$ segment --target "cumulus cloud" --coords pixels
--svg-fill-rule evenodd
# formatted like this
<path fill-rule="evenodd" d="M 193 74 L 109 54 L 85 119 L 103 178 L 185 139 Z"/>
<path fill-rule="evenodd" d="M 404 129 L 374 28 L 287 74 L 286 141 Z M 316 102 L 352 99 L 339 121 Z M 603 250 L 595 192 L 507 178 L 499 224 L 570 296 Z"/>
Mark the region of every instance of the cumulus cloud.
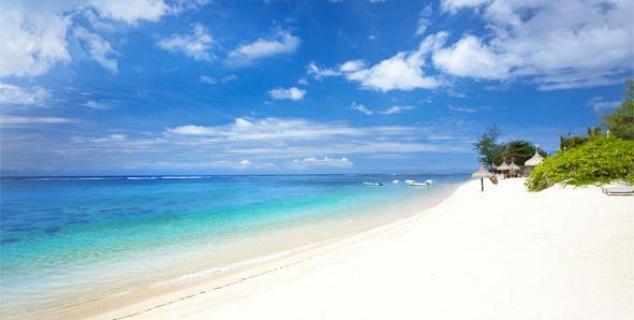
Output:
<path fill-rule="evenodd" d="M 208 61 L 212 59 L 212 55 L 210 50 L 213 43 L 213 39 L 204 26 L 200 24 L 195 24 L 193 27 L 193 33 L 189 35 L 174 34 L 158 42 L 158 46 L 170 52 L 180 52 L 195 60 L 203 60 Z"/>
<path fill-rule="evenodd" d="M 270 96 L 274 99 L 279 100 L 286 100 L 284 99 L 298 101 L 303 99 L 306 93 L 306 90 L 300 89 L 296 87 L 289 88 L 277 88 L 273 89 L 268 92 Z"/>
<path fill-rule="evenodd" d="M 343 63 L 336 69 L 320 68 L 315 64 L 309 64 L 308 69 L 308 73 L 313 75 L 317 79 L 326 76 L 342 76 L 351 81 L 359 82 L 362 88 L 385 92 L 395 90 L 411 91 L 415 89 L 424 88 L 429 89 L 438 87 L 442 84 L 436 77 L 425 75 L 423 68 L 425 64 L 426 57 L 430 51 L 438 47 L 443 42 L 447 35 L 446 33 L 438 33 L 438 34 L 430 36 L 420 43 L 419 47 L 416 50 L 400 52 L 392 57 L 379 62 L 375 65 L 369 66 L 362 60 L 351 60 Z"/>
<path fill-rule="evenodd" d="M 440 49 L 435 51 L 433 58 L 434 65 L 446 72 L 456 76 L 486 79 L 504 79 L 509 77 L 511 69 L 521 61 L 518 57 L 510 54 L 500 53 L 493 52 L 491 48 L 482 44 L 479 39 L 473 36 L 466 36 L 450 47 Z"/>
<path fill-rule="evenodd" d="M 21 1 L 0 1 L 0 78 L 12 76 L 19 77 L 31 77 L 46 74 L 54 65 L 70 62 L 72 58 L 68 49 L 68 33 L 76 29 L 75 19 L 84 16 L 89 22 L 93 29 L 110 30 L 109 22 L 123 22 L 134 26 L 142 21 L 156 22 L 166 15 L 177 14 L 185 10 L 193 9 L 205 4 L 204 0 L 191 1 L 177 0 L 168 3 L 163 0 L 140 0 L 136 1 L 118 0 L 80 0 L 76 1 L 41 1 L 34 5 L 27 5 Z M 110 71 L 116 70 L 116 61 L 107 55 L 115 51 L 98 35 L 84 29 L 78 32 L 87 45 L 93 59 Z"/>
<path fill-rule="evenodd" d="M 108 56 L 115 54 L 115 51 L 111 47 L 110 43 L 97 34 L 93 33 L 82 27 L 77 27 L 74 31 L 74 36 L 86 45 L 92 59 L 108 71 L 114 74 L 118 73 L 118 61 Z"/>
<path fill-rule="evenodd" d="M 476 14 L 480 14 L 491 33 L 479 38 L 468 34 L 451 46 L 438 50 L 434 56 L 434 64 L 442 70 L 455 76 L 503 80 L 528 76 L 543 90 L 549 90 L 597 86 L 621 82 L 623 77 L 632 72 L 634 56 L 634 30 L 631 25 L 629 12 L 634 12 L 634 2 L 617 0 L 609 1 L 599 1 L 567 0 L 554 2 L 545 0 L 531 1 L 493 0 L 487 1 L 467 0 L 445 0 L 441 6 L 452 13 L 461 8 L 477 8 Z"/>
<path fill-rule="evenodd" d="M 75 120 L 67 118 L 57 117 L 38 117 L 22 116 L 4 115 L 0 115 L 0 126 L 6 127 L 21 126 L 39 125 L 54 124 L 66 124 L 75 122 Z"/>
<path fill-rule="evenodd" d="M 0 106 L 23 105 L 21 106 L 30 105 L 43 105 L 50 99 L 51 95 L 50 91 L 40 87 L 35 87 L 28 89 L 6 83 L 0 82 Z"/>
<path fill-rule="evenodd" d="M 294 53 L 299 46 L 300 42 L 300 38 L 284 31 L 280 31 L 272 39 L 265 39 L 261 38 L 252 43 L 242 45 L 229 52 L 227 62 L 227 64 L 235 66 L 247 65 L 253 63 L 255 60 L 276 55 Z"/>
<path fill-rule="evenodd" d="M 130 24 L 135 24 L 141 21 L 149 21 L 154 22 L 159 20 L 164 15 L 170 11 L 170 7 L 162 0 L 137 0 L 133 1 L 123 0 L 90 0 L 88 4 L 98 12 L 100 16 L 109 19 L 123 21 Z"/>
<path fill-rule="evenodd" d="M 491 2 L 491 0 L 443 0 L 441 3 L 442 10 L 454 13 L 460 9 L 464 8 L 475 7 Z"/>
<path fill-rule="evenodd" d="M 337 158 L 331 158 L 326 156 L 324 157 L 308 157 L 301 159 L 294 159 L 292 162 L 293 166 L 304 169 L 312 168 L 317 167 L 338 168 L 340 169 L 352 167 L 353 163 L 345 157 Z"/>
<path fill-rule="evenodd" d="M 55 64 L 69 62 L 71 58 L 67 48 L 66 36 L 70 23 L 70 18 L 56 14 L 43 12 L 36 8 L 31 12 L 27 12 L 16 3 L 9 1 L 1 1 L 0 6 L 0 78 L 11 76 L 21 77 L 26 76 L 38 76 L 44 74 Z"/>

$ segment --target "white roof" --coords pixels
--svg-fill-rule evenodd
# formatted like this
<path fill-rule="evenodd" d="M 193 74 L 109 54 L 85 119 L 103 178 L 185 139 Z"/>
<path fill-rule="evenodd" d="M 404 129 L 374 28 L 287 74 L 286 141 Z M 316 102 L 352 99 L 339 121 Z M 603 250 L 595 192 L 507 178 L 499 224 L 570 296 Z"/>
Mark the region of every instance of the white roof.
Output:
<path fill-rule="evenodd" d="M 541 163 L 544 159 L 536 150 L 534 156 L 525 162 L 525 165 L 528 166 L 535 166 Z"/>
<path fill-rule="evenodd" d="M 504 161 L 502 165 L 501 163 L 501 165 L 497 167 L 497 170 L 502 171 L 510 170 L 509 165 L 505 162 Z"/>

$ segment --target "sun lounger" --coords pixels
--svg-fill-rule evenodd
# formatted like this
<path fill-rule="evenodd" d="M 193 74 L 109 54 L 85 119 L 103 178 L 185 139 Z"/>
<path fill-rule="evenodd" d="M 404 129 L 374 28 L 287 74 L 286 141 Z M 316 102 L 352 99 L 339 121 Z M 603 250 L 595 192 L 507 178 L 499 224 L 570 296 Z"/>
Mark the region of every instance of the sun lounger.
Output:
<path fill-rule="evenodd" d="M 602 192 L 608 195 L 631 196 L 634 196 L 634 187 L 614 186 L 608 186 L 602 188 Z"/>

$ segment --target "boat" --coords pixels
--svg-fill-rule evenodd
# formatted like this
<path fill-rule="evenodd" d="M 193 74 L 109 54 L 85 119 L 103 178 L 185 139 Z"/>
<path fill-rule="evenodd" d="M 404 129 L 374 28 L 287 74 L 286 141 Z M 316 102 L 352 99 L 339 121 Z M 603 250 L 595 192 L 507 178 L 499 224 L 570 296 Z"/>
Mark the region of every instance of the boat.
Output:
<path fill-rule="evenodd" d="M 429 186 L 434 182 L 431 180 L 427 180 L 424 182 L 418 182 L 414 180 L 409 179 L 404 181 L 409 185 L 407 186 Z"/>
<path fill-rule="evenodd" d="M 368 186 L 380 186 L 384 185 L 380 182 L 370 182 L 367 181 L 363 182 L 363 185 Z"/>
<path fill-rule="evenodd" d="M 399 184 L 400 182 L 400 180 L 396 179 L 395 178 L 392 182 L 392 184 Z"/>

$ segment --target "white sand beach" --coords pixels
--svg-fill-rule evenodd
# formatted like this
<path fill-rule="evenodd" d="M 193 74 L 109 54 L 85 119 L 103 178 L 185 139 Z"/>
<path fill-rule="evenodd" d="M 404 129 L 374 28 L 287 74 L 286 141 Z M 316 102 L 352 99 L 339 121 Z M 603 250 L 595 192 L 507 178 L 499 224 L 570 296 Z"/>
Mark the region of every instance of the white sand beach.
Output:
<path fill-rule="evenodd" d="M 485 193 L 479 191 L 479 181 L 473 180 L 463 185 L 443 203 L 412 218 L 329 244 L 317 249 L 240 274 L 228 284 L 202 284 L 194 289 L 175 293 L 96 317 L 100 319 L 122 318 L 139 319 L 477 319 L 632 319 L 634 306 L 634 197 L 607 197 L 596 187 L 554 187 L 538 193 L 527 193 L 522 179 L 508 179 L 495 186 L 487 182 Z"/>

